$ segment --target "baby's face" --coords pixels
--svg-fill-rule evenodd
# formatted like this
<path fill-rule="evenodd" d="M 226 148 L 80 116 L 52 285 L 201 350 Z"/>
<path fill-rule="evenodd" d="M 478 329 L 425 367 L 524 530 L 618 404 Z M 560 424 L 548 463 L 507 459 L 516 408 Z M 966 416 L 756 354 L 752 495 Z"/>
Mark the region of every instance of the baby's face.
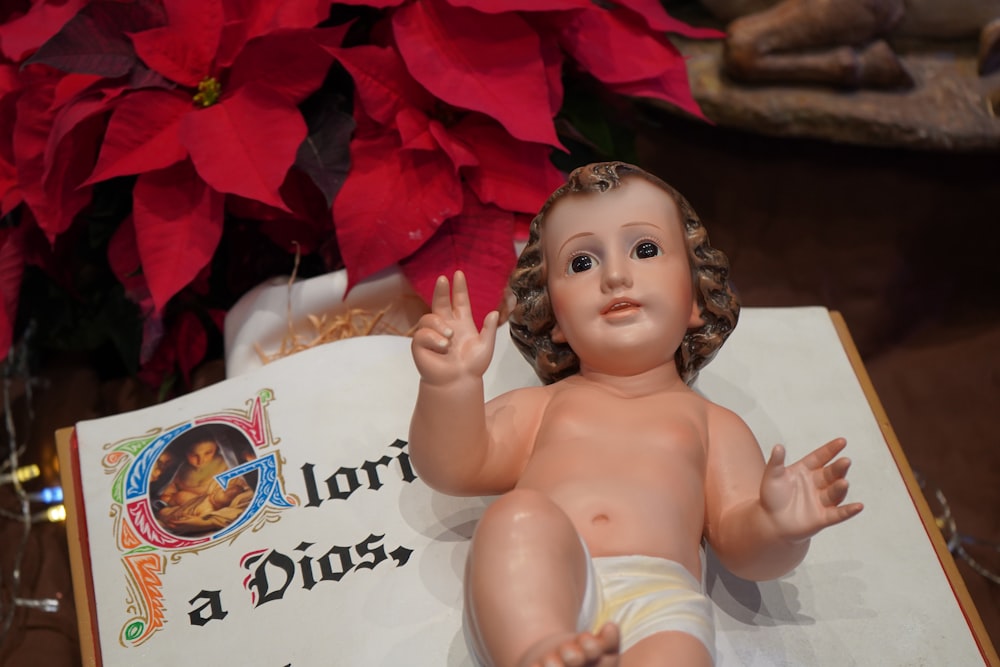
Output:
<path fill-rule="evenodd" d="M 663 363 L 670 363 L 687 329 L 700 323 L 692 289 L 691 271 L 677 208 L 671 196 L 645 179 L 631 176 L 615 191 L 570 195 L 557 202 L 547 214 L 542 234 L 549 295 L 557 323 L 552 335 L 555 342 L 567 342 L 581 360 L 581 367 L 616 374 L 633 374 Z"/>
<path fill-rule="evenodd" d="M 217 452 L 217 445 L 213 442 L 206 441 L 195 444 L 188 452 L 186 459 L 190 465 L 195 468 L 200 468 L 212 460 L 215 456 Z"/>

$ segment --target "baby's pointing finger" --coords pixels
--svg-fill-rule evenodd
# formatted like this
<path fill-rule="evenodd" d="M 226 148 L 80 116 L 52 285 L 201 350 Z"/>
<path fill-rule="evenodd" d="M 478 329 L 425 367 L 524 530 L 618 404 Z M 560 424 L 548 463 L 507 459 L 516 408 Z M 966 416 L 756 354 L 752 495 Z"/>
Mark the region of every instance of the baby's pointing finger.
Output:
<path fill-rule="evenodd" d="M 452 305 L 456 312 L 456 315 L 463 315 L 467 313 L 471 314 L 471 304 L 466 276 L 461 270 L 457 270 L 454 274 L 453 281 Z"/>
<path fill-rule="evenodd" d="M 442 274 L 436 280 L 432 296 L 431 307 L 432 312 L 438 315 L 450 317 L 452 314 L 452 303 L 448 278 Z"/>

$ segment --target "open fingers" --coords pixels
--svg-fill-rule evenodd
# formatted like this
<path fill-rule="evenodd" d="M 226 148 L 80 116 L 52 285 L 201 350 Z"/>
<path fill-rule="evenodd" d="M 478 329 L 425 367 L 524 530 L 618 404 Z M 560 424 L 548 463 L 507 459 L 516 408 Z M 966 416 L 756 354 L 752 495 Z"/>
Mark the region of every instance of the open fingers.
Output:
<path fill-rule="evenodd" d="M 845 500 L 848 492 L 849 485 L 846 479 L 840 479 L 827 487 L 821 495 L 821 501 L 824 505 L 829 507 L 838 505 Z"/>
<path fill-rule="evenodd" d="M 459 320 L 472 322 L 472 314 L 471 301 L 466 277 L 462 271 L 457 270 L 454 274 L 451 284 L 446 276 L 439 276 L 435 284 L 431 302 L 431 312 L 447 320 Z"/>
<path fill-rule="evenodd" d="M 845 478 L 851 466 L 851 458 L 843 457 L 820 469 L 816 474 L 820 476 L 821 486 L 831 485 L 837 481 Z"/>
<path fill-rule="evenodd" d="M 441 275 L 436 280 L 431 302 L 431 312 L 439 316 L 446 317 L 451 317 L 452 313 L 452 303 L 450 286 L 447 276 Z"/>
<path fill-rule="evenodd" d="M 809 469 L 814 470 L 820 469 L 832 460 L 841 451 L 846 447 L 846 440 L 843 438 L 835 438 L 803 457 L 800 462 Z"/>
<path fill-rule="evenodd" d="M 455 312 L 456 316 L 462 316 L 467 313 L 471 314 L 471 305 L 467 282 L 464 272 L 460 270 L 456 270 L 453 278 L 452 299 L 452 306 Z"/>
<path fill-rule="evenodd" d="M 827 527 L 843 522 L 860 513 L 864 507 L 862 503 L 853 503 L 845 505 L 840 505 L 835 507 L 831 507 L 827 519 Z"/>

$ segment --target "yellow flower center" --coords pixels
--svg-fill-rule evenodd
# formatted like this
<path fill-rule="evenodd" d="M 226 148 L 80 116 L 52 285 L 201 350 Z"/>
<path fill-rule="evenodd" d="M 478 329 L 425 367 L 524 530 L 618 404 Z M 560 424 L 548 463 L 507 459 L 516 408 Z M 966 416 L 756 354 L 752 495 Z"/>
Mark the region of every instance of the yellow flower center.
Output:
<path fill-rule="evenodd" d="M 208 107 L 214 104 L 218 101 L 221 94 L 221 85 L 216 78 L 209 76 L 202 80 L 198 85 L 198 92 L 192 97 L 195 104 L 203 108 Z"/>

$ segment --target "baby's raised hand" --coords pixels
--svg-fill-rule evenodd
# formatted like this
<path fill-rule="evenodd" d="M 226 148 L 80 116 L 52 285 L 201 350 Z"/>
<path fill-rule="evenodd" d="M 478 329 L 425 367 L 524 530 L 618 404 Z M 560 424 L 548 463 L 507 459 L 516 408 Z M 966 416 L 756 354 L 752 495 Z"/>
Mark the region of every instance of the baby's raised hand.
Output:
<path fill-rule="evenodd" d="M 489 365 L 493 352 L 499 315 L 496 311 L 489 313 L 484 320 L 482 330 L 478 330 L 473 318 L 466 278 L 461 271 L 455 271 L 453 291 L 446 276 L 440 276 L 436 282 L 431 305 L 431 312 L 422 316 L 418 323 L 411 346 L 414 361 L 423 381 L 435 385 L 443 385 L 465 377 L 482 377 Z"/>
<path fill-rule="evenodd" d="M 761 484 L 760 498 L 763 507 L 771 517 L 781 536 L 792 541 L 800 541 L 810 538 L 824 528 L 845 521 L 864 509 L 861 503 L 842 504 L 848 492 L 847 472 L 851 461 L 844 457 L 829 463 L 846 445 L 844 438 L 837 438 L 818 448 L 790 466 L 784 466 L 785 450 L 781 445 L 776 445 L 767 464 Z"/>

